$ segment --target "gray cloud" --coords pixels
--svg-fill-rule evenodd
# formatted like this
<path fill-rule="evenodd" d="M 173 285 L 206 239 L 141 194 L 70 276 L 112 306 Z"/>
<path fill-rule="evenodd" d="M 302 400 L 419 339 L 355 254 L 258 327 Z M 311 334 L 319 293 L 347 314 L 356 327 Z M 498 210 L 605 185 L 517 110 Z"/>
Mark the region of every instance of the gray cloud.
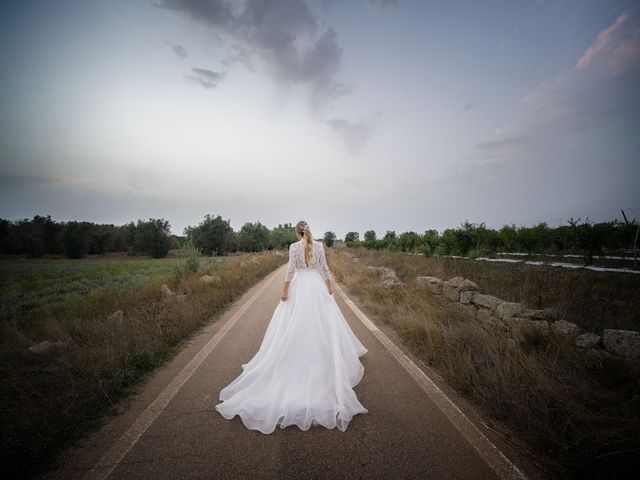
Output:
<path fill-rule="evenodd" d="M 231 51 L 227 55 L 221 62 L 225 66 L 229 67 L 236 63 L 242 64 L 250 71 L 255 73 L 255 67 L 251 56 L 255 54 L 255 52 L 239 43 L 235 43 L 230 47 Z"/>
<path fill-rule="evenodd" d="M 188 57 L 188 54 L 186 50 L 183 46 L 176 44 L 175 44 L 168 42 L 164 42 L 171 47 L 174 53 L 178 58 L 183 59 Z"/>
<path fill-rule="evenodd" d="M 343 118 L 335 118 L 326 122 L 332 129 L 342 137 L 345 145 L 350 155 L 354 156 L 358 155 L 374 131 L 374 125 L 370 122 L 352 122 Z"/>
<path fill-rule="evenodd" d="M 472 147 L 476 150 L 493 150 L 504 146 L 523 143 L 525 143 L 529 140 L 523 136 L 519 136 L 517 137 L 511 137 L 498 140 L 490 140 L 478 143 Z"/>
<path fill-rule="evenodd" d="M 359 176 L 357 177 L 344 177 L 343 176 L 344 180 L 357 187 L 364 187 L 366 184 L 366 180 L 363 176 Z"/>
<path fill-rule="evenodd" d="M 393 7 L 395 7 L 399 5 L 399 0 L 368 0 L 368 3 L 372 6 L 380 8 Z"/>
<path fill-rule="evenodd" d="M 216 87 L 220 82 L 224 80 L 226 73 L 224 72 L 214 72 L 210 70 L 206 69 L 196 68 L 191 68 L 195 75 L 187 75 L 186 78 L 195 82 L 207 89 L 211 89 Z"/>
<path fill-rule="evenodd" d="M 280 82 L 308 83 L 315 90 L 315 94 L 335 97 L 337 92 L 343 94 L 351 92 L 334 81 L 334 76 L 339 70 L 342 49 L 338 44 L 336 33 L 331 27 L 318 35 L 319 26 L 306 2 L 302 0 L 295 0 L 264 2 L 259 0 L 247 0 L 240 11 L 234 11 L 230 3 L 222 0 L 161 0 L 153 6 L 185 14 L 193 20 L 207 26 L 235 41 L 235 50 L 225 59 L 226 65 L 239 61 L 247 65 L 254 54 L 265 60 L 271 70 L 270 74 Z"/>
<path fill-rule="evenodd" d="M 221 62 L 226 66 L 239 62 L 254 72 L 253 62 L 254 56 L 264 61 L 272 77 L 281 84 L 304 84 L 309 86 L 309 107 L 319 118 L 328 105 L 339 97 L 352 94 L 356 88 L 335 79 L 340 69 L 342 52 L 336 31 L 330 27 L 322 32 L 307 2 L 303 0 L 281 0 L 266 2 L 259 0 L 248 0 L 242 4 L 235 4 L 222 0 L 160 0 L 154 6 L 176 12 L 209 27 L 232 42 L 231 50 Z M 369 124 L 341 119 L 327 121 L 339 135 L 352 155 L 360 151 L 373 131 Z M 206 87 L 210 82 L 207 75 L 202 83 L 202 74 L 194 78 Z M 397 2 L 373 2 L 377 5 L 384 6 Z M 333 4 L 324 2 L 325 8 Z"/>

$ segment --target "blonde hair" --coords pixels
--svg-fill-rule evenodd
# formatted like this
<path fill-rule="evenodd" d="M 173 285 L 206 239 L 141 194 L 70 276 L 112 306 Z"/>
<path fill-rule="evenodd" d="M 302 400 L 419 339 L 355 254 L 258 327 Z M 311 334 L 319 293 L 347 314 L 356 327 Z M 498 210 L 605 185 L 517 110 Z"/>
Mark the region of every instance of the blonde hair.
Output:
<path fill-rule="evenodd" d="M 306 264 L 309 268 L 314 264 L 313 249 L 313 237 L 310 229 L 308 225 L 305 221 L 301 220 L 295 225 L 295 230 L 303 236 L 304 244 L 305 244 L 304 251 L 304 255 Z"/>

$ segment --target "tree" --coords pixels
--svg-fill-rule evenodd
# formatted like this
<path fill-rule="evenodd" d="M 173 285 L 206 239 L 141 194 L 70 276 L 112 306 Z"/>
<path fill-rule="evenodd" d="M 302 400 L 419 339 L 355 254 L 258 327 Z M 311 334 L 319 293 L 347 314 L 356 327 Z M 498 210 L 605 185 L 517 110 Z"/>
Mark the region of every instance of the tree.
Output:
<path fill-rule="evenodd" d="M 89 247 L 88 234 L 91 224 L 87 222 L 70 221 L 64 225 L 63 236 L 63 242 L 65 251 L 67 258 L 75 259 L 76 258 L 81 258 L 87 255 Z"/>
<path fill-rule="evenodd" d="M 439 241 L 439 236 L 437 230 L 433 229 L 430 229 L 425 231 L 422 237 L 422 242 L 424 245 L 424 251 L 425 255 L 429 256 L 433 255 L 436 251 L 437 246 Z"/>
<path fill-rule="evenodd" d="M 367 241 L 375 241 L 376 239 L 376 232 L 373 230 L 369 230 L 364 233 L 364 240 Z"/>
<path fill-rule="evenodd" d="M 410 231 L 401 233 L 398 239 L 399 244 L 402 251 L 409 252 L 413 252 L 419 247 L 421 243 L 421 238 L 416 232 Z"/>
<path fill-rule="evenodd" d="M 640 225 L 635 218 L 630 223 L 623 209 L 622 211 L 621 209 L 623 217 L 625 221 L 625 229 L 628 233 L 633 242 L 634 268 L 637 268 L 638 258 L 638 241 L 640 234 Z"/>
<path fill-rule="evenodd" d="M 569 221 L 573 234 L 576 247 L 582 252 L 585 265 L 592 265 L 594 254 L 600 254 L 602 253 L 605 240 L 606 224 L 594 224 L 589 222 L 587 216 L 585 223 L 579 224 L 580 218 L 575 221 L 572 217 Z"/>
<path fill-rule="evenodd" d="M 508 252 L 513 252 L 517 251 L 518 247 L 518 241 L 517 226 L 514 224 L 509 225 L 505 224 L 501 228 L 498 233 L 498 235 L 502 248 Z"/>
<path fill-rule="evenodd" d="M 345 243 L 350 242 L 359 241 L 359 233 L 357 232 L 348 232 L 345 236 Z"/>
<path fill-rule="evenodd" d="M 253 223 L 246 222 L 241 228 L 238 234 L 238 245 L 240 250 L 248 252 L 256 252 L 264 250 L 268 248 L 270 239 L 270 230 L 259 222 Z"/>
<path fill-rule="evenodd" d="M 184 232 L 188 241 L 190 241 L 206 255 L 224 255 L 234 243 L 234 232 L 228 220 L 223 220 L 221 216 L 214 217 L 209 214 L 207 214 L 202 222 L 197 227 L 185 227 Z"/>
<path fill-rule="evenodd" d="M 295 232 L 294 227 L 289 223 L 285 223 L 284 225 L 280 224 L 272 229 L 270 235 L 270 248 L 275 249 L 286 249 L 292 243 L 296 241 Z"/>
<path fill-rule="evenodd" d="M 146 253 L 150 255 L 154 258 L 159 258 L 164 257 L 168 254 L 171 243 L 170 234 L 170 225 L 168 221 L 164 219 L 157 219 L 149 218 L 146 222 L 139 219 L 136 225 L 135 238 L 134 244 L 136 252 Z"/>
<path fill-rule="evenodd" d="M 327 247 L 331 247 L 333 246 L 336 239 L 336 235 L 335 233 L 331 231 L 326 231 L 323 237 L 323 242 Z"/>

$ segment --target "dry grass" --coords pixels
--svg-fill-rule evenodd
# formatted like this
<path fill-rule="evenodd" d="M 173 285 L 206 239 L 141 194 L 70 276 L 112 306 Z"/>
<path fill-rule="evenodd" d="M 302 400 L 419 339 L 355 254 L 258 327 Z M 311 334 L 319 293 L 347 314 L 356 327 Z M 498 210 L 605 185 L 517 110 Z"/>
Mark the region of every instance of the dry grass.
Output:
<path fill-rule="evenodd" d="M 115 408 L 120 400 L 131 392 L 130 387 L 140 382 L 148 373 L 171 357 L 182 341 L 203 326 L 219 317 L 235 299 L 262 278 L 287 260 L 286 253 L 266 252 L 261 254 L 234 256 L 222 263 L 211 265 L 195 274 L 178 267 L 170 277 L 153 279 L 138 288 L 128 291 L 103 289 L 93 298 L 67 309 L 56 316 L 35 322 L 26 320 L 3 321 L 0 325 L 0 356 L 2 407 L 0 418 L 2 425 L 2 472 L 10 478 L 28 475 L 47 466 L 60 449 L 99 426 Z M 67 341 L 70 345 L 41 354 L 30 353 L 27 347 L 42 340 Z M 174 297 L 163 298 L 160 289 L 162 282 L 178 293 L 190 293 L 183 302 Z M 206 272 L 220 277 L 220 283 L 204 284 L 198 280 Z M 120 324 L 109 321 L 108 316 L 120 308 L 124 313 L 124 320 Z"/>
<path fill-rule="evenodd" d="M 577 294 L 583 301 L 596 302 L 588 293 L 608 289 L 608 276 L 580 280 L 583 286 L 572 288 L 566 283 L 575 280 L 575 272 L 510 271 L 503 266 L 464 264 L 448 259 L 439 264 L 437 259 L 363 250 L 347 250 L 358 257 L 359 262 L 353 262 L 342 249 L 331 249 L 328 254 L 331 271 L 350 293 L 357 295 L 370 315 L 393 326 L 405 341 L 425 363 L 433 367 L 453 388 L 479 406 L 486 416 L 499 424 L 504 435 L 524 440 L 550 478 L 633 478 L 640 468 L 640 367 L 598 352 L 586 354 L 559 339 L 528 330 L 523 345 L 508 341 L 508 337 L 469 319 L 457 303 L 428 293 L 416 285 L 416 275 L 431 275 L 446 279 L 459 275 L 477 282 L 482 291 L 513 301 L 519 301 L 536 293 L 554 301 L 553 307 L 575 305 Z M 386 289 L 379 286 L 377 274 L 365 268 L 367 264 L 393 268 L 407 285 L 402 288 Z M 616 298 L 622 298 L 629 293 L 622 291 Z M 550 305 L 528 304 L 533 307 Z M 585 288 L 591 282 L 591 291 Z"/>
<path fill-rule="evenodd" d="M 348 250 L 372 265 L 387 266 L 394 269 L 400 277 L 414 278 L 418 275 L 430 275 L 445 279 L 460 276 L 473 280 L 483 292 L 488 292 L 506 301 L 523 302 L 530 308 L 555 307 L 564 319 L 571 321 L 590 331 L 601 334 L 603 328 L 640 330 L 640 275 L 628 273 L 599 272 L 532 265 L 477 261 L 473 260 L 398 254 L 360 248 Z"/>

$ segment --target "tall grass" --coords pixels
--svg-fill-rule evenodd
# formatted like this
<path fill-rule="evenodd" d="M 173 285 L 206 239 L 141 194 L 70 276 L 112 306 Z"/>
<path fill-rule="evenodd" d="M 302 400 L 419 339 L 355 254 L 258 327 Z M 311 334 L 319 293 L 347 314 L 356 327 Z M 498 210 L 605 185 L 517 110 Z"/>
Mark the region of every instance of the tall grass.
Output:
<path fill-rule="evenodd" d="M 424 362 L 432 367 L 457 391 L 477 405 L 505 436 L 524 441 L 545 472 L 552 478 L 594 479 L 599 478 L 636 478 L 640 467 L 640 368 L 636 365 L 599 352 L 584 353 L 555 337 L 543 337 L 536 331 L 526 331 L 523 345 L 509 341 L 507 336 L 470 319 L 458 303 L 428 293 L 416 284 L 416 275 L 432 275 L 447 279 L 458 274 L 477 283 L 484 292 L 515 301 L 532 297 L 538 284 L 545 299 L 554 299 L 554 305 L 574 305 L 576 292 L 588 300 L 587 291 L 562 283 L 570 280 L 552 278 L 542 271 L 510 273 L 507 269 L 465 264 L 429 258 L 348 249 L 360 259 L 355 263 L 339 249 L 330 249 L 328 259 L 336 279 L 344 284 L 348 292 L 357 296 L 368 314 L 393 326 L 407 344 Z M 390 266 L 407 283 L 406 287 L 391 289 L 381 288 L 376 272 L 366 269 L 367 264 Z M 593 292 L 608 288 L 591 279 Z M 609 278 L 595 277 L 605 284 Z M 530 307 L 550 306 L 544 303 Z M 509 284 L 524 279 L 525 283 Z"/>
<path fill-rule="evenodd" d="M 182 341 L 203 326 L 219 317 L 228 306 L 252 285 L 286 261 L 286 255 L 273 252 L 228 257 L 223 261 L 208 263 L 195 274 L 185 261 L 173 265 L 164 275 L 149 277 L 148 281 L 127 290 L 108 284 L 90 293 L 88 297 L 77 303 L 67 303 L 55 315 L 33 319 L 20 317 L 0 322 L 0 358 L 2 407 L 0 411 L 2 434 L 0 465 L 6 478 L 22 477 L 46 468 L 61 449 L 101 425 L 123 397 L 151 371 L 171 358 Z M 28 347 L 42 340 L 68 342 L 66 346 L 40 354 L 29 352 Z M 182 302 L 176 296 L 163 298 L 160 288 L 163 282 L 178 294 L 187 294 Z M 216 275 L 221 280 L 207 285 L 198 280 L 204 274 Z M 124 316 L 121 322 L 108 319 L 115 310 L 123 310 Z"/>
<path fill-rule="evenodd" d="M 568 269 L 544 266 L 495 262 L 481 262 L 476 260 L 410 255 L 356 248 L 348 250 L 374 265 L 387 266 L 397 271 L 400 276 L 414 278 L 418 275 L 432 275 L 446 280 L 458 275 L 473 280 L 482 290 L 507 301 L 523 302 L 530 308 L 555 307 L 563 318 L 573 322 L 590 331 L 601 334 L 603 328 L 626 329 L 640 331 L 640 275 L 628 273 L 602 272 Z"/>

